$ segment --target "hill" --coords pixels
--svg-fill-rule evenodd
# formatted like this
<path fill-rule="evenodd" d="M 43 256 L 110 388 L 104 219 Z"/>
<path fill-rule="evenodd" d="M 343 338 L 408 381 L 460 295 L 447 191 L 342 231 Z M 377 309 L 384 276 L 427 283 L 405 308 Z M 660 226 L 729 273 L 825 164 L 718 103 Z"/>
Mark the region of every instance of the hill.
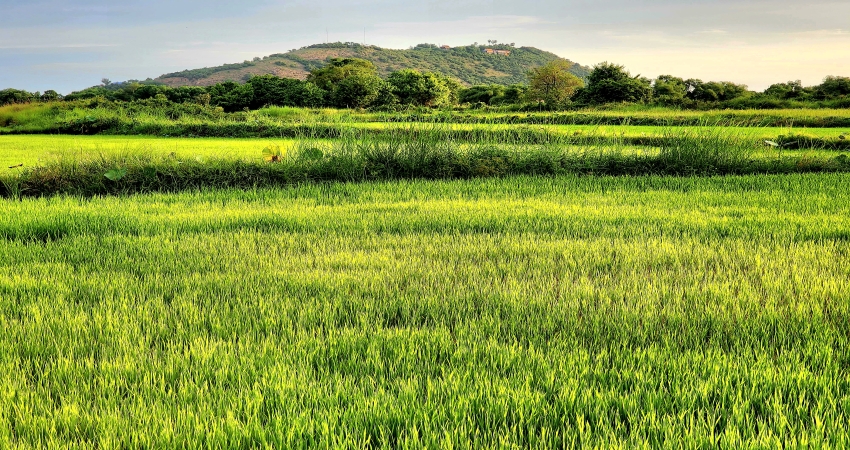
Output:
<path fill-rule="evenodd" d="M 507 85 L 526 82 L 526 74 L 532 68 L 541 66 L 553 60 L 560 59 L 558 55 L 531 47 L 515 47 L 502 44 L 490 46 L 465 46 L 446 48 L 430 44 L 421 44 L 406 51 L 352 43 L 331 43 L 314 45 L 291 51 L 237 63 L 165 74 L 154 80 L 170 86 L 207 86 L 226 81 L 244 81 L 254 75 L 272 74 L 288 78 L 305 79 L 309 71 L 323 66 L 329 58 L 342 57 L 362 58 L 373 62 L 382 76 L 401 69 L 412 69 L 437 72 L 456 78 L 466 85 L 487 84 Z M 585 77 L 591 68 L 574 63 L 571 72 L 580 77 Z M 493 49 L 489 54 L 486 49 Z"/>

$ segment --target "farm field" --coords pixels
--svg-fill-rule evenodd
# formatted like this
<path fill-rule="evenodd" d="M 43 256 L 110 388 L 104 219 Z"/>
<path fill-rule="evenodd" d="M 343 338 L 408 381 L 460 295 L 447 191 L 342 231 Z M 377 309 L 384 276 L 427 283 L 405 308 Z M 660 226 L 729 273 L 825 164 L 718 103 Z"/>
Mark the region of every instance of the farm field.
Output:
<path fill-rule="evenodd" d="M 512 135 L 516 138 L 588 140 L 626 139 L 633 143 L 643 143 L 641 139 L 664 137 L 674 133 L 693 133 L 710 129 L 752 140 L 763 140 L 798 134 L 817 139 L 818 144 L 837 145 L 841 148 L 850 148 L 850 113 L 845 110 L 710 111 L 642 110 L 583 111 L 552 113 L 490 113 L 486 112 L 396 113 L 355 112 L 339 110 L 284 108 L 273 107 L 249 112 L 223 113 L 210 109 L 201 111 L 148 107 L 43 105 L 13 105 L 0 107 L 0 134 L 77 134 L 152 135 L 167 137 L 297 137 L 338 137 L 348 131 L 391 132 L 438 132 L 463 138 L 499 140 Z"/>
<path fill-rule="evenodd" d="M 463 180 L 304 184 L 274 189 L 192 191 L 180 193 L 85 198 L 64 196 L 0 201 L 0 438 L 1 448 L 77 447 L 394 447 L 610 447 L 771 448 L 786 446 L 848 447 L 850 436 L 850 174 L 822 174 L 714 177 L 510 177 Z"/>
<path fill-rule="evenodd" d="M 502 124 L 498 123 L 486 124 L 476 124 L 451 123 L 437 125 L 449 130 L 469 130 L 498 132 L 512 130 L 543 130 L 554 135 L 573 136 L 579 135 L 605 137 L 655 137 L 667 135 L 673 132 L 694 132 L 709 129 L 716 129 L 728 134 L 755 139 L 773 139 L 781 135 L 802 134 L 814 137 L 838 139 L 840 135 L 850 136 L 850 128 L 784 127 L 722 126 L 674 126 L 626 125 L 552 125 Z M 340 124 L 362 129 L 379 130 L 419 128 L 436 126 L 432 124 L 425 125 L 414 122 L 353 122 Z"/>
<path fill-rule="evenodd" d="M 305 139 L 275 137 L 263 138 L 175 138 L 151 136 L 120 136 L 106 135 L 86 136 L 64 135 L 0 135 L 0 173 L 8 166 L 23 164 L 29 166 L 42 164 L 61 158 L 85 159 L 97 156 L 111 157 L 128 154 L 173 155 L 189 158 L 245 159 L 254 160 L 262 158 L 262 149 L 268 146 L 277 146 L 286 151 Z M 800 129 L 731 127 L 676 127 L 630 126 L 582 126 L 466 125 L 454 124 L 443 130 L 441 126 L 425 124 L 351 123 L 355 129 L 386 130 L 389 135 L 398 135 L 397 131 L 412 130 L 438 135 L 445 130 L 479 130 L 485 135 L 470 138 L 468 144 L 497 143 L 504 132 L 512 130 L 532 130 L 554 138 L 563 137 L 582 138 L 581 142 L 572 145 L 578 148 L 606 146 L 630 152 L 657 152 L 657 146 L 632 144 L 624 138 L 668 138 L 680 135 L 698 136 L 702 133 L 729 136 L 733 139 L 749 141 L 755 155 L 767 158 L 776 157 L 777 151 L 765 145 L 761 140 L 775 139 L 781 135 L 805 132 L 808 136 L 835 141 L 840 136 L 845 136 L 850 144 L 850 131 L 822 128 Z M 836 156 L 834 149 L 802 148 L 799 153 L 786 149 L 786 154 L 796 153 L 823 156 Z M 327 145 L 334 140 L 310 139 L 320 145 Z M 463 137 L 451 136 L 451 140 L 464 143 Z M 494 134 L 494 140 L 487 139 L 486 133 Z M 837 149 L 844 152 L 850 151 L 850 145 L 845 149 Z"/>
<path fill-rule="evenodd" d="M 277 145 L 288 149 L 295 140 L 277 138 L 273 139 L 203 138 L 169 138 L 150 136 L 102 136 L 30 135 L 22 136 L 0 136 L 0 171 L 11 165 L 23 164 L 27 166 L 43 164 L 59 158 L 73 158 L 82 160 L 99 156 L 112 157 L 125 154 L 168 155 L 172 153 L 178 156 L 189 158 L 199 157 L 229 159 L 262 159 L 262 148 L 271 145 Z"/>
<path fill-rule="evenodd" d="M 0 134 L 0 448 L 86 447 L 453 448 L 701 448 L 848 447 L 850 442 L 850 169 L 846 110 L 711 112 L 704 116 L 717 122 L 732 116 L 775 124 L 798 118 L 830 126 L 690 126 L 700 116 L 684 111 L 598 111 L 591 125 L 504 123 L 511 117 L 489 112 L 439 123 L 440 118 L 279 108 L 209 117 L 170 117 L 163 111 L 77 109 L 48 114 L 49 107 L 0 107 L 0 133 L 65 129 L 78 134 Z M 677 125 L 609 125 L 606 118 L 633 117 L 637 123 L 672 118 Z"/>

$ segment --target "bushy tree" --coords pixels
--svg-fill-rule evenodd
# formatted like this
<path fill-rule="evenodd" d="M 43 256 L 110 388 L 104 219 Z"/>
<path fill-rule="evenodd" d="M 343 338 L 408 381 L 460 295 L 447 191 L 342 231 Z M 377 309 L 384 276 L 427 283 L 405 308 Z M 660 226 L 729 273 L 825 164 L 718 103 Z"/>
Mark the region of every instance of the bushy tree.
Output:
<path fill-rule="evenodd" d="M 264 106 L 271 106 L 317 107 L 323 105 L 325 96 L 315 84 L 294 79 L 282 78 L 272 75 L 252 76 L 248 82 L 253 88 L 254 95 L 251 105 L 251 109 L 258 109 Z"/>
<path fill-rule="evenodd" d="M 666 105 L 676 105 L 682 103 L 687 94 L 687 86 L 682 78 L 671 76 L 673 75 L 661 75 L 653 82 L 653 100 L 658 103 Z"/>
<path fill-rule="evenodd" d="M 212 99 L 204 87 L 196 86 L 181 86 L 183 87 L 172 88 L 163 92 L 170 101 L 177 103 L 195 103 L 208 105 Z"/>
<path fill-rule="evenodd" d="M 715 81 L 704 82 L 698 79 L 689 79 L 685 81 L 688 91 L 687 97 L 695 101 L 712 102 L 727 101 L 742 97 L 748 94 L 747 86 L 737 84 L 730 82 L 713 82 Z"/>
<path fill-rule="evenodd" d="M 645 102 L 651 99 L 652 92 L 651 81 L 646 78 L 638 76 L 631 76 L 622 65 L 604 62 L 595 66 L 587 78 L 587 86 L 576 93 L 576 100 L 588 104 L 599 104 L 625 102 Z"/>
<path fill-rule="evenodd" d="M 832 76 L 828 76 L 824 79 L 823 83 L 815 87 L 814 91 L 817 98 L 826 100 L 842 98 L 843 97 L 850 96 L 850 77 Z"/>
<path fill-rule="evenodd" d="M 494 104 L 520 104 L 526 100 L 528 91 L 528 86 L 520 84 L 513 84 L 506 88 L 503 95 L 494 100 Z"/>
<path fill-rule="evenodd" d="M 383 82 L 379 91 L 377 98 L 373 102 L 371 106 L 374 107 L 386 109 L 392 109 L 399 105 L 398 97 L 395 94 L 395 88 L 389 82 Z"/>
<path fill-rule="evenodd" d="M 778 99 L 787 100 L 801 100 L 811 96 L 814 89 L 803 87 L 800 80 L 779 83 L 773 84 L 767 88 L 764 92 L 766 96 Z"/>
<path fill-rule="evenodd" d="M 329 94 L 327 92 L 311 82 L 304 82 L 292 93 L 296 105 L 302 107 L 315 108 L 324 107 L 327 103 L 327 98 Z"/>
<path fill-rule="evenodd" d="M 158 95 L 165 95 L 167 91 L 171 91 L 170 87 L 159 85 L 144 85 L 137 83 L 133 83 L 125 89 L 132 94 L 127 99 L 123 98 L 120 98 L 118 93 L 116 93 L 116 99 L 126 101 L 141 100 L 154 98 Z"/>
<path fill-rule="evenodd" d="M 208 91 L 211 98 L 210 105 L 222 107 L 227 112 L 232 112 L 241 110 L 250 107 L 254 95 L 252 86 L 249 84 L 241 84 L 231 81 L 227 81 L 222 83 L 211 86 Z"/>
<path fill-rule="evenodd" d="M 56 91 L 54 90 L 47 90 L 41 95 L 40 99 L 43 101 L 53 101 L 62 100 L 63 96 Z"/>
<path fill-rule="evenodd" d="M 454 78 L 450 77 L 438 72 L 433 72 L 445 85 L 448 88 L 449 92 L 446 104 L 454 105 L 459 102 L 459 97 L 460 93 L 464 88 L 460 81 Z"/>
<path fill-rule="evenodd" d="M 346 108 L 364 108 L 369 106 L 376 101 L 385 82 L 376 75 L 365 73 L 356 73 L 343 79 L 336 84 L 332 97 L 335 106 Z"/>
<path fill-rule="evenodd" d="M 327 102 L 338 107 L 353 107 L 357 108 L 368 107 L 377 99 L 382 88 L 383 81 L 378 76 L 374 64 L 366 60 L 355 58 L 335 58 L 330 60 L 327 66 L 313 70 L 306 80 L 327 93 L 323 96 Z"/>
<path fill-rule="evenodd" d="M 68 94 L 64 99 L 68 101 L 82 100 L 100 97 L 110 100 L 114 100 L 115 96 L 115 91 L 106 89 L 103 87 L 96 86 Z"/>
<path fill-rule="evenodd" d="M 0 105 L 3 105 L 17 103 L 24 103 L 32 101 L 38 97 L 34 94 L 24 90 L 10 89 L 0 90 Z"/>
<path fill-rule="evenodd" d="M 579 88 L 584 86 L 582 80 L 571 73 L 572 64 L 564 60 L 555 60 L 541 67 L 532 69 L 528 74 L 529 84 L 528 96 L 530 101 L 542 101 L 551 106 L 560 106 L 566 104 Z"/>
<path fill-rule="evenodd" d="M 440 106 L 451 102 L 452 92 L 444 77 L 431 72 L 422 73 L 418 71 L 410 69 L 405 69 L 393 73 L 387 78 L 387 82 L 392 85 L 395 94 L 401 104 L 405 105 L 428 106 Z"/>
<path fill-rule="evenodd" d="M 349 76 L 358 75 L 372 75 L 377 76 L 377 71 L 373 63 L 366 60 L 355 58 L 332 58 L 326 66 L 312 71 L 307 77 L 307 81 L 311 82 L 328 92 L 333 92 L 337 84 Z"/>
<path fill-rule="evenodd" d="M 469 88 L 461 90 L 459 94 L 459 103 L 469 103 L 471 104 L 482 103 L 489 105 L 493 104 L 494 99 L 499 98 L 504 96 L 506 88 L 505 86 L 492 84 L 490 85 L 481 85 L 473 86 Z"/>

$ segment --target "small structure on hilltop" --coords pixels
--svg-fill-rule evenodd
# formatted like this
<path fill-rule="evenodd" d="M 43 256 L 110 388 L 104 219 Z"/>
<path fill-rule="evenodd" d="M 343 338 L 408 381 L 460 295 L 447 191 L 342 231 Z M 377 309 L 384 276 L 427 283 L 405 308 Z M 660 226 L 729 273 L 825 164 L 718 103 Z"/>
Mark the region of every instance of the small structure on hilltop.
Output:
<path fill-rule="evenodd" d="M 503 56 L 509 56 L 512 52 L 508 50 L 503 50 L 488 48 L 484 48 L 484 52 L 488 54 L 493 54 Z"/>
<path fill-rule="evenodd" d="M 442 44 L 441 49 L 451 49 L 452 47 L 448 45 L 443 45 Z"/>

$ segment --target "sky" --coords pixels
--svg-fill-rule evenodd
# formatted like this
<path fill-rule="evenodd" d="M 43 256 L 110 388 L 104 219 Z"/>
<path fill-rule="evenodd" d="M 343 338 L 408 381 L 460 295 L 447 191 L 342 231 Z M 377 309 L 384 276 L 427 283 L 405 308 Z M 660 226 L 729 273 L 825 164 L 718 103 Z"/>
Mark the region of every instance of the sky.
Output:
<path fill-rule="evenodd" d="M 850 0 L 556 0 L 534 1 L 498 0 L 418 0 L 414 2 L 379 0 L 327 0 L 321 1 L 235 0 L 0 0 L 0 89 L 12 87 L 36 92 L 52 89 L 65 93 L 98 84 L 103 77 L 116 81 L 151 78 L 170 72 L 237 62 L 326 41 L 356 41 L 365 43 L 388 48 L 406 48 L 421 43 L 464 45 L 496 39 L 500 42 L 540 48 L 587 66 L 606 61 L 622 64 L 633 74 L 653 78 L 662 74 L 746 84 L 753 90 L 761 90 L 774 83 L 800 79 L 804 85 L 819 84 L 826 75 L 850 76 Z"/>

